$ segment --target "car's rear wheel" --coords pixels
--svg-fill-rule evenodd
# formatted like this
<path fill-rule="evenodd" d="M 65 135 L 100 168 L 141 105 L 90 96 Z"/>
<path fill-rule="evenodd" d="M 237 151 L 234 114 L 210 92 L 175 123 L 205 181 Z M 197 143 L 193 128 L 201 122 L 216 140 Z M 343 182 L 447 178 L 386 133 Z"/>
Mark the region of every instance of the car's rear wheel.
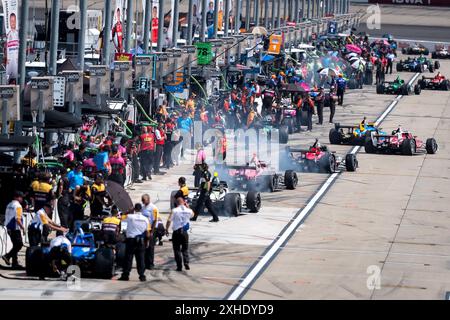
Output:
<path fill-rule="evenodd" d="M 376 93 L 379 94 L 383 94 L 384 92 L 384 86 L 382 84 L 378 84 L 380 85 L 377 85 L 376 89 Z"/>
<path fill-rule="evenodd" d="M 282 144 L 287 144 L 289 139 L 289 128 L 287 126 L 283 125 L 279 127 L 279 143 Z"/>
<path fill-rule="evenodd" d="M 434 64 L 434 68 L 437 69 L 435 70 L 440 69 L 440 62 L 439 61 L 435 61 Z"/>
<path fill-rule="evenodd" d="M 396 71 L 399 72 L 403 71 L 403 67 L 402 62 L 400 62 L 396 64 Z"/>
<path fill-rule="evenodd" d="M 426 142 L 426 150 L 428 154 L 434 154 L 436 153 L 438 149 L 438 145 L 435 139 L 433 138 L 428 138 Z"/>
<path fill-rule="evenodd" d="M 296 172 L 292 170 L 287 170 L 285 173 L 284 177 L 284 181 L 286 188 L 290 190 L 294 190 L 296 187 L 298 183 L 298 177 Z"/>
<path fill-rule="evenodd" d="M 336 169 L 336 160 L 333 154 L 327 152 L 321 160 L 321 168 L 325 171 L 329 173 L 334 173 Z"/>
<path fill-rule="evenodd" d="M 329 140 L 331 144 L 341 144 L 341 133 L 337 130 L 335 128 L 331 128 L 329 132 Z"/>
<path fill-rule="evenodd" d="M 42 250 L 42 248 L 38 246 L 33 246 L 26 249 L 25 263 L 26 275 L 29 276 L 42 276 L 45 261 L 44 260 L 44 256 Z"/>
<path fill-rule="evenodd" d="M 358 162 L 355 154 L 347 154 L 346 157 L 345 162 L 346 170 L 350 172 L 354 172 L 358 166 Z"/>
<path fill-rule="evenodd" d="M 246 205 L 250 212 L 255 213 L 259 212 L 259 211 L 261 207 L 261 196 L 259 192 L 249 191 L 246 196 Z"/>
<path fill-rule="evenodd" d="M 414 154 L 416 150 L 416 146 L 415 141 L 414 139 L 406 139 L 402 142 L 401 147 L 401 153 L 404 155 L 408 155 L 410 156 Z"/>
<path fill-rule="evenodd" d="M 414 92 L 416 95 L 420 95 L 421 91 L 421 88 L 419 84 L 416 84 L 414 87 Z"/>
<path fill-rule="evenodd" d="M 282 124 L 288 128 L 288 133 L 291 134 L 294 132 L 294 123 L 292 118 L 286 118 L 285 120 L 284 118 Z"/>
<path fill-rule="evenodd" d="M 406 48 L 402 48 L 402 54 L 407 54 L 407 49 Z"/>
<path fill-rule="evenodd" d="M 375 153 L 375 148 L 373 144 L 372 138 L 370 137 L 366 137 L 364 144 L 364 148 L 366 153 L 371 154 L 371 153 Z"/>
<path fill-rule="evenodd" d="M 418 85 L 419 85 L 421 89 L 425 89 L 426 85 L 426 84 L 425 80 L 421 79 L 418 80 Z"/>
<path fill-rule="evenodd" d="M 224 206 L 225 210 L 228 215 L 237 216 L 240 214 L 242 208 L 241 197 L 240 199 L 240 194 L 236 193 L 230 193 L 225 195 L 224 200 Z"/>
<path fill-rule="evenodd" d="M 95 268 L 94 272 L 96 276 L 101 279 L 110 279 L 114 276 L 115 272 L 114 257 L 114 253 L 112 248 L 98 248 L 95 254 L 94 263 L 94 268 Z"/>

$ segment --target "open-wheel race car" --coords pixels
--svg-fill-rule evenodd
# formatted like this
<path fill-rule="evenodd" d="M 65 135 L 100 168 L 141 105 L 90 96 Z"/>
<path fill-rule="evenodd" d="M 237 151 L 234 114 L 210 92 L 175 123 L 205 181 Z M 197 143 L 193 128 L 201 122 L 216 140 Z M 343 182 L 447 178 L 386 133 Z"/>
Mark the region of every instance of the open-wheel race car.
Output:
<path fill-rule="evenodd" d="M 416 72 L 422 73 L 427 70 L 431 72 L 433 72 L 438 69 L 440 68 L 440 63 L 439 61 L 435 61 L 433 62 L 432 60 L 425 57 L 421 57 L 413 58 L 408 57 L 406 60 L 401 60 L 397 63 L 396 68 L 397 72 L 405 71 Z"/>
<path fill-rule="evenodd" d="M 349 152 L 344 159 L 336 155 L 336 153 L 329 150 L 327 146 L 323 145 L 321 146 L 317 141 L 314 145 L 307 149 L 300 149 L 287 147 L 286 152 L 289 156 L 290 164 L 287 166 L 297 171 L 306 172 L 333 173 L 344 168 L 348 171 L 355 172 L 358 166 L 358 161 L 355 154 Z"/>
<path fill-rule="evenodd" d="M 427 139 L 425 143 L 407 131 L 403 131 L 400 127 L 399 129 L 393 131 L 391 135 L 383 134 L 371 133 L 370 137 L 366 137 L 364 147 L 366 153 L 396 153 L 404 155 L 413 155 L 422 150 L 429 154 L 435 154 L 438 149 L 438 144 L 434 138 Z"/>
<path fill-rule="evenodd" d="M 407 54 L 420 55 L 420 54 L 427 55 L 429 54 L 429 49 L 424 46 L 420 44 L 415 44 L 405 48 L 402 48 L 402 52 L 403 54 Z"/>
<path fill-rule="evenodd" d="M 364 146 L 365 137 L 370 134 L 371 131 L 378 132 L 379 128 L 374 125 L 374 123 L 369 122 L 364 124 L 363 122 L 357 125 L 341 125 L 340 123 L 336 123 L 334 128 L 330 129 L 329 134 L 329 140 L 331 144 L 340 144 L 359 145 Z"/>
<path fill-rule="evenodd" d="M 379 94 L 386 94 L 409 95 L 413 93 L 413 90 L 416 95 L 420 95 L 421 91 L 421 89 L 419 85 L 417 83 L 414 87 L 404 82 L 404 80 L 397 78 L 396 80 L 392 81 L 385 81 L 378 85 L 377 85 L 376 89 L 376 93 Z"/>
<path fill-rule="evenodd" d="M 438 75 L 434 77 L 427 77 L 423 76 L 422 79 L 418 79 L 418 84 L 421 88 L 422 89 L 441 90 L 448 91 L 450 90 L 450 81 L 443 76 Z"/>
<path fill-rule="evenodd" d="M 435 59 L 448 59 L 450 58 L 450 54 L 448 50 L 443 47 L 440 48 L 436 50 L 437 51 L 432 52 L 432 58 Z"/>
<path fill-rule="evenodd" d="M 245 211 L 253 213 L 257 213 L 261 208 L 262 202 L 260 193 L 256 191 L 249 191 L 246 193 L 232 192 L 226 181 L 220 181 L 218 185 L 212 187 L 210 198 L 216 211 L 217 212 L 232 216 L 237 216 Z M 189 191 L 187 199 L 188 204 L 191 208 L 195 208 L 200 194 L 199 189 L 194 188 Z M 178 191 L 172 191 L 170 204 L 172 210 L 175 206 L 175 197 Z"/>
<path fill-rule="evenodd" d="M 256 159 L 249 164 L 243 165 L 227 165 L 224 169 L 230 185 L 230 188 L 239 190 L 267 191 L 272 192 L 284 189 L 293 190 L 297 187 L 298 181 L 298 177 L 295 171 L 291 170 L 287 170 L 283 173 L 276 172 L 273 168 L 271 168 L 264 162 Z"/>
<path fill-rule="evenodd" d="M 72 234 L 68 234 L 67 237 L 70 241 L 72 246 L 71 259 L 71 264 L 76 265 L 80 268 L 82 276 L 88 276 L 103 279 L 111 279 L 115 274 L 116 266 L 120 266 L 123 262 L 125 253 L 124 243 L 121 242 L 117 244 L 115 249 L 109 246 L 105 246 L 102 242 L 97 240 L 91 229 L 93 225 L 87 221 L 75 221 L 75 227 L 76 231 Z M 36 276 L 41 278 L 59 276 L 52 268 L 52 252 L 48 243 L 44 243 L 39 246 L 35 246 L 27 248 L 26 253 L 26 272 L 27 276 Z"/>

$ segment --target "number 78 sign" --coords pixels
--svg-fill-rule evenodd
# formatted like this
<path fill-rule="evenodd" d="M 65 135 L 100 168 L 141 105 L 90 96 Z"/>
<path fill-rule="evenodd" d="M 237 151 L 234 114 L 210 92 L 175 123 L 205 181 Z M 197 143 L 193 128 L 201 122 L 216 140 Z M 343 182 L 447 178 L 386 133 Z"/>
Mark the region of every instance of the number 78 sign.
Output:
<path fill-rule="evenodd" d="M 195 44 L 197 51 L 197 64 L 200 65 L 207 65 L 211 63 L 212 59 L 212 44 L 207 42 L 198 42 Z"/>

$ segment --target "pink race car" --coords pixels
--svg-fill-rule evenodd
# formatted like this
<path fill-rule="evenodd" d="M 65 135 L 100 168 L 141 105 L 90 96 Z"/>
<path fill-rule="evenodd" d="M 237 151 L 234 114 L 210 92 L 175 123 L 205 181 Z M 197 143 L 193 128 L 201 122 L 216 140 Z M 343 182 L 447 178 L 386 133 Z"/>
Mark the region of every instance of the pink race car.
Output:
<path fill-rule="evenodd" d="M 273 192 L 277 190 L 285 189 L 294 190 L 298 183 L 298 178 L 296 172 L 292 170 L 286 170 L 284 174 L 275 172 L 265 162 L 257 160 L 254 156 L 251 163 L 243 166 L 227 166 L 226 168 L 228 177 L 227 181 L 231 189 L 262 191 L 268 191 Z"/>
<path fill-rule="evenodd" d="M 371 132 L 370 136 L 366 138 L 364 147 L 366 153 L 374 153 L 378 152 L 393 153 L 399 153 L 403 155 L 413 155 L 422 150 L 429 154 L 435 154 L 438 149 L 438 144 L 434 138 L 427 139 L 425 143 L 407 131 L 403 131 L 400 125 L 398 129 L 393 131 L 391 135 L 384 135 Z"/>

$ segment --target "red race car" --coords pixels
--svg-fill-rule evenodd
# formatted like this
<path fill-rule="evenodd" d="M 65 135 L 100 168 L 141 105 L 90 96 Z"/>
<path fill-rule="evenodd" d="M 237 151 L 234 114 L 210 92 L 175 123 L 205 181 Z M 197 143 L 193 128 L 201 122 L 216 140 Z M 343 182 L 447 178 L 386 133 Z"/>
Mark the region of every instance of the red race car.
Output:
<path fill-rule="evenodd" d="M 375 153 L 379 152 L 390 153 L 398 153 L 404 155 L 414 155 L 422 150 L 429 154 L 435 154 L 438 149 L 438 144 L 434 138 L 427 139 L 425 143 L 407 131 L 403 131 L 399 125 L 399 128 L 393 131 L 391 135 L 384 135 L 371 132 L 371 136 L 366 138 L 364 147 L 366 153 Z"/>
<path fill-rule="evenodd" d="M 299 171 L 331 173 L 338 171 L 341 166 L 346 168 L 347 171 L 355 171 L 358 166 L 358 162 L 355 154 L 348 153 L 344 159 L 339 158 L 341 157 L 336 156 L 335 152 L 330 151 L 327 146 L 321 146 L 316 139 L 315 144 L 308 149 L 303 149 L 287 148 L 286 150 L 289 155 L 290 164 L 289 168 Z"/>
<path fill-rule="evenodd" d="M 418 83 L 421 88 L 421 89 L 442 90 L 449 91 L 450 89 L 450 81 L 443 76 L 439 73 L 434 77 L 427 77 L 423 76 L 422 79 L 419 79 Z"/>
<path fill-rule="evenodd" d="M 239 190 L 268 191 L 273 192 L 277 190 L 285 189 L 294 190 L 298 183 L 298 178 L 296 172 L 292 170 L 287 170 L 283 173 L 278 173 L 264 162 L 259 160 L 254 156 L 252 160 L 249 164 L 242 166 L 225 166 L 226 174 L 225 172 L 226 179 L 231 189 Z"/>

